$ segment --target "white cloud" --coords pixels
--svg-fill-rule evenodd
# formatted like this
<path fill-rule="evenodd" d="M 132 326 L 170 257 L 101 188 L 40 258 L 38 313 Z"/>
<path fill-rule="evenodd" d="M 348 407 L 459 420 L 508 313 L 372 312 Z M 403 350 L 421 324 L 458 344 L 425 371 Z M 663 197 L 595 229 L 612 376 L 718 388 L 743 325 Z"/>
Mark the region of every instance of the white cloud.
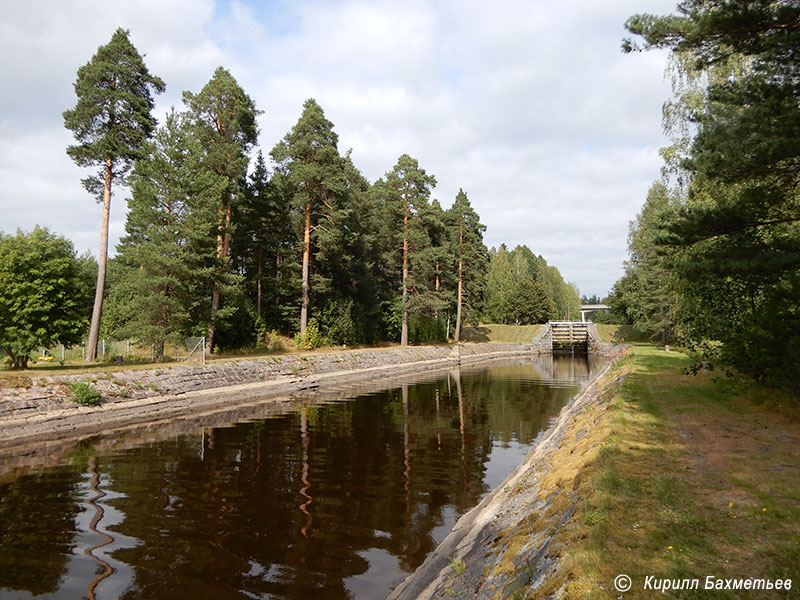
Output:
<path fill-rule="evenodd" d="M 71 237 L 79 250 L 98 247 L 99 211 L 80 185 L 82 171 L 71 163 L 63 150 L 70 141 L 60 114 L 75 102 L 72 86 L 78 66 L 85 64 L 118 26 L 130 29 L 133 42 L 145 55 L 150 70 L 167 81 L 167 93 L 158 100 L 159 117 L 172 105 L 180 107 L 182 90 L 199 91 L 219 64 L 228 68 L 265 113 L 260 119 L 262 148 L 266 154 L 296 121 L 306 98 L 315 97 L 337 128 L 341 150 L 352 148 L 355 163 L 371 181 L 388 171 L 402 152 L 413 155 L 440 182 L 433 194 L 447 207 L 462 187 L 488 226 L 487 244 L 527 244 L 588 293 L 605 293 L 617 278 L 625 255 L 627 226 L 643 202 L 650 183 L 659 176 L 660 108 L 669 91 L 663 79 L 664 54 L 623 55 L 619 50 L 625 18 L 643 9 L 634 0 L 589 1 L 501 0 L 491 3 L 468 0 L 432 1 L 305 0 L 301 2 L 123 0 L 109 3 L 90 0 L 62 3 L 36 0 L 6 7 L 0 29 L 0 75 L 10 93 L 0 96 L 0 229 L 7 231 L 41 222 Z M 119 236 L 125 217 L 123 194 L 118 195 L 112 208 L 112 231 Z M 667 13 L 674 9 L 674 0 L 652 0 L 644 10 Z"/>

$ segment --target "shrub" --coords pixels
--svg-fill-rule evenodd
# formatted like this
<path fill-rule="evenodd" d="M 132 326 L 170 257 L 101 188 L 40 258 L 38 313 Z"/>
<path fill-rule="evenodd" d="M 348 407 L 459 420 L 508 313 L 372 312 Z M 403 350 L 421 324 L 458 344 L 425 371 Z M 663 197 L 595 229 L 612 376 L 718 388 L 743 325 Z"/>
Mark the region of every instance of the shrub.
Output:
<path fill-rule="evenodd" d="M 69 388 L 72 400 L 79 404 L 86 406 L 97 406 L 100 402 L 100 393 L 91 383 L 77 381 L 79 382 L 72 382 L 67 384 L 68 389 Z"/>
<path fill-rule="evenodd" d="M 446 323 L 441 319 L 435 319 L 432 317 L 421 315 L 410 318 L 409 329 L 409 342 L 412 344 L 426 344 L 444 342 L 446 341 Z"/>
<path fill-rule="evenodd" d="M 256 323 L 255 344 L 257 349 L 265 349 L 269 351 L 281 352 L 281 351 L 285 350 L 283 343 L 280 338 L 280 335 L 276 329 L 268 330 L 266 322 L 264 320 L 259 318 Z"/>
<path fill-rule="evenodd" d="M 319 325 L 316 319 L 310 319 L 307 325 L 305 333 L 301 336 L 301 333 L 296 334 L 294 341 L 298 349 L 303 350 L 309 350 L 320 347 L 325 344 L 325 339 L 320 330 Z"/>
<path fill-rule="evenodd" d="M 352 346 L 357 344 L 360 341 L 357 329 L 357 325 L 353 316 L 354 306 L 352 299 L 347 299 L 329 302 L 322 311 L 321 318 L 321 323 L 325 333 L 325 337 L 333 344 L 344 344 Z"/>

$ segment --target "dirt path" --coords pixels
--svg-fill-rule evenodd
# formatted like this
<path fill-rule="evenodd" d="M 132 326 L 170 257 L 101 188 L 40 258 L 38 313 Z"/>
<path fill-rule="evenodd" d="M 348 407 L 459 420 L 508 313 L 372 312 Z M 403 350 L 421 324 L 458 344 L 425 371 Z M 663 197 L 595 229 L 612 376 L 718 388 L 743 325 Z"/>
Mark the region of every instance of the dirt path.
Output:
<path fill-rule="evenodd" d="M 774 568 L 763 552 L 770 547 L 781 547 L 788 541 L 794 540 L 794 549 L 789 548 L 785 560 L 790 562 L 792 553 L 800 559 L 800 525 L 796 517 L 800 508 L 800 423 L 789 413 L 779 412 L 784 407 L 759 405 L 739 399 L 724 406 L 708 407 L 704 410 L 679 404 L 670 406 L 668 416 L 684 443 L 687 467 L 683 478 L 687 487 L 693 491 L 693 502 L 698 513 L 716 517 L 723 516 L 727 522 L 721 524 L 720 529 L 751 542 L 743 544 L 730 540 L 721 540 L 719 547 L 726 575 L 740 578 L 744 574 L 757 577 Z"/>

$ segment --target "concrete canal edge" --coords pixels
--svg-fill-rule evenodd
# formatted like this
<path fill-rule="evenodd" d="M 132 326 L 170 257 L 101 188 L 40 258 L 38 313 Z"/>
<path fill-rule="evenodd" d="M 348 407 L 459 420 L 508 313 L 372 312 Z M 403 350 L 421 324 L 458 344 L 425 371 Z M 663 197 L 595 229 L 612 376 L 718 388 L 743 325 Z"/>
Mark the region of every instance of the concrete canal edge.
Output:
<path fill-rule="evenodd" d="M 142 424 L 158 423 L 204 413 L 229 410 L 249 403 L 288 402 L 296 394 L 329 386 L 356 383 L 394 376 L 417 374 L 495 359 L 544 354 L 546 350 L 534 344 L 494 343 L 355 350 L 308 355 L 288 355 L 210 363 L 205 366 L 186 365 L 139 370 L 124 370 L 110 373 L 13 379 L 0 389 L 0 455 L 24 452 L 44 442 L 77 439 Z M 89 381 L 101 392 L 103 402 L 97 407 L 80 406 L 71 400 L 67 384 L 74 381 Z"/>
<path fill-rule="evenodd" d="M 388 596 L 387 600 L 421 600 L 452 597 L 487 599 L 526 597 L 532 592 L 544 592 L 546 597 L 562 597 L 561 590 L 551 588 L 549 580 L 556 572 L 559 560 L 551 545 L 561 529 L 566 526 L 579 500 L 569 482 L 579 479 L 581 468 L 596 456 L 604 440 L 592 432 L 600 421 L 606 417 L 608 402 L 616 395 L 624 378 L 619 362 L 631 352 L 629 345 L 602 349 L 613 359 L 560 413 L 552 426 L 543 434 L 522 463 L 474 508 L 460 518 L 450 533 L 416 571 L 407 578 Z"/>

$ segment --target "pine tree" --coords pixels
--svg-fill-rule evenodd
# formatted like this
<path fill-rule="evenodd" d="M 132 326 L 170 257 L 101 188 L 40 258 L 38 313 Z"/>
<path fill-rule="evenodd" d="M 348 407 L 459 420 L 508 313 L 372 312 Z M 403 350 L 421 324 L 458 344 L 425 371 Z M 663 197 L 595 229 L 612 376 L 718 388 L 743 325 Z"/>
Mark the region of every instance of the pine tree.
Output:
<path fill-rule="evenodd" d="M 797 196 L 800 136 L 800 6 L 795 0 L 761 0 L 735 1 L 687 0 L 678 6 L 678 16 L 634 15 L 625 26 L 642 40 L 639 45 L 626 39 L 624 50 L 668 48 L 685 76 L 701 83 L 700 101 L 687 112 L 677 114 L 690 124 L 693 137 L 686 145 L 682 165 L 690 178 L 687 199 L 661 220 L 658 244 L 668 248 L 670 270 L 676 275 L 683 323 L 691 339 L 720 341 L 723 360 L 759 378 L 792 379 L 785 374 L 797 371 L 800 352 L 800 310 L 795 299 L 800 295 L 800 203 Z"/>
<path fill-rule="evenodd" d="M 118 328 L 117 333 L 154 346 L 156 360 L 163 359 L 165 342 L 169 339 L 203 331 L 193 331 L 194 325 L 208 322 L 209 315 L 203 314 L 206 303 L 199 300 L 206 297 L 213 284 L 215 270 L 213 234 L 216 228 L 216 208 L 219 196 L 227 183 L 215 174 L 201 168 L 202 152 L 188 130 L 182 117 L 173 111 L 156 133 L 154 141 L 146 145 L 147 157 L 138 162 L 130 179 L 132 189 L 126 226 L 127 235 L 120 242 L 117 262 L 121 271 L 112 296 L 112 308 Z"/>
<path fill-rule="evenodd" d="M 385 177 L 379 186 L 384 196 L 384 205 L 387 216 L 384 225 L 391 229 L 390 240 L 400 235 L 399 244 L 390 242 L 390 252 L 394 256 L 398 245 L 402 248 L 401 287 L 401 346 L 408 346 L 409 302 L 409 293 L 415 289 L 418 293 L 423 289 L 425 278 L 421 272 L 417 278 L 414 272 L 409 270 L 414 255 L 429 244 L 429 238 L 417 215 L 428 206 L 431 188 L 435 187 L 436 179 L 420 167 L 416 159 L 405 154 L 400 156 L 396 165 Z M 392 234 L 398 229 L 398 221 L 402 221 L 402 234 Z"/>
<path fill-rule="evenodd" d="M 265 306 L 275 302 L 275 265 L 283 217 L 279 202 L 279 197 L 271 184 L 263 155 L 259 150 L 254 168 L 244 188 L 241 200 L 234 208 L 234 221 L 238 223 L 236 236 L 234 236 L 232 255 L 238 264 L 239 271 L 244 273 L 248 283 L 254 287 L 256 311 L 257 318 L 262 319 Z"/>
<path fill-rule="evenodd" d="M 100 200 L 103 206 L 97 282 L 86 356 L 87 362 L 95 360 L 101 320 L 108 256 L 108 233 L 112 185 L 122 183 L 133 162 L 142 156 L 141 148 L 156 127 L 156 121 L 151 115 L 154 105 L 152 92 L 163 92 L 166 86 L 161 79 L 150 74 L 141 56 L 130 41 L 128 31 L 117 29 L 108 44 L 100 47 L 94 57 L 85 65 L 79 69 L 74 87 L 78 101 L 75 107 L 63 113 L 65 127 L 71 130 L 79 144 L 67 147 L 67 153 L 79 165 L 85 167 L 99 167 L 98 173 L 83 180 L 85 188 Z"/>
<path fill-rule="evenodd" d="M 676 203 L 663 183 L 657 182 L 651 186 L 645 205 L 630 226 L 628 245 L 630 257 L 625 264 L 625 274 L 617 286 L 618 298 L 615 302 L 625 305 L 626 315 L 638 331 L 651 337 L 659 337 L 662 342 L 674 340 L 676 332 L 676 302 L 674 273 L 667 268 L 659 242 L 660 228 L 664 217 Z"/>
<path fill-rule="evenodd" d="M 484 292 L 484 277 L 488 262 L 488 253 L 482 239 L 486 227 L 480 223 L 478 214 L 473 209 L 465 192 L 460 189 L 448 214 L 453 242 L 452 246 L 457 254 L 457 302 L 454 341 L 459 343 L 462 320 L 462 307 L 465 303 L 476 310 L 480 308 Z"/>
<path fill-rule="evenodd" d="M 438 323 L 455 305 L 456 278 L 455 274 L 456 256 L 448 220 L 448 216 L 437 199 L 433 199 L 429 204 L 421 204 L 416 216 L 416 222 L 421 233 L 415 234 L 412 227 L 411 246 L 415 251 L 410 252 L 409 263 L 413 292 L 409 297 L 409 311 L 419 319 L 426 318 Z"/>
<path fill-rule="evenodd" d="M 525 279 L 517 283 L 511 295 L 510 304 L 512 321 L 519 324 L 530 324 L 545 323 L 555 317 L 556 309 L 552 299 L 548 296 L 540 282 Z"/>
<path fill-rule="evenodd" d="M 337 205 L 331 221 L 326 220 L 316 233 L 315 272 L 313 283 L 315 291 L 315 301 L 319 306 L 318 319 L 324 334 L 332 343 L 351 345 L 376 340 L 380 334 L 380 303 L 382 294 L 380 278 L 375 276 L 374 271 L 378 259 L 376 252 L 377 215 L 370 191 L 370 185 L 353 163 L 348 153 L 342 159 L 346 188 Z"/>
<path fill-rule="evenodd" d="M 325 118 L 323 110 L 314 99 L 308 99 L 304 104 L 302 113 L 297 123 L 273 149 L 271 155 L 292 186 L 292 203 L 303 215 L 301 306 L 299 328 L 301 336 L 305 333 L 309 316 L 311 282 L 310 273 L 313 243 L 319 231 L 327 227 L 336 227 L 335 214 L 346 187 L 343 163 L 337 148 L 338 136 L 333 130 L 333 124 Z"/>
<path fill-rule="evenodd" d="M 213 348 L 215 331 L 220 317 L 220 293 L 230 275 L 230 244 L 233 227 L 232 218 L 234 198 L 240 193 L 241 184 L 245 177 L 249 161 L 248 152 L 257 141 L 258 131 L 256 119 L 261 112 L 257 110 L 255 104 L 226 69 L 218 67 L 211 79 L 197 95 L 184 91 L 184 102 L 188 108 L 188 117 L 194 133 L 204 153 L 202 166 L 227 183 L 219 198 L 216 237 L 217 278 L 213 286 L 211 306 L 211 318 L 206 337 L 206 346 L 209 354 Z"/>

